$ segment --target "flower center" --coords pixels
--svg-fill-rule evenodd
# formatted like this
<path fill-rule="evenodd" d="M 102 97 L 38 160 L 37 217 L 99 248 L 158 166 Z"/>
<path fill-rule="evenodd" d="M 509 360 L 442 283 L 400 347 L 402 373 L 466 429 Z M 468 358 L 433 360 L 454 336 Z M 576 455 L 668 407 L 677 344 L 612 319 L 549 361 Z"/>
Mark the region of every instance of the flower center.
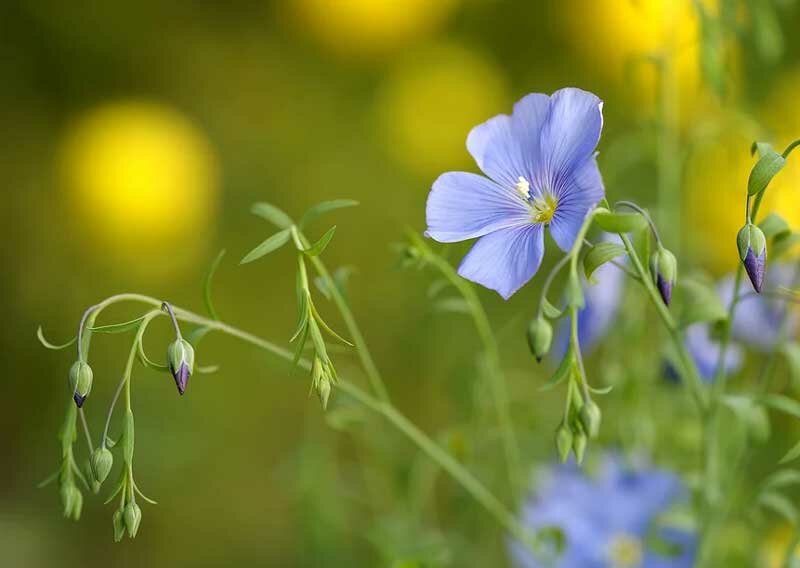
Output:
<path fill-rule="evenodd" d="M 557 207 L 557 200 L 551 193 L 546 193 L 541 197 L 534 198 L 531 204 L 531 218 L 534 222 L 548 224 L 552 219 Z"/>
<path fill-rule="evenodd" d="M 635 568 L 640 566 L 643 559 L 643 551 L 641 541 L 637 538 L 631 535 L 622 533 L 613 537 L 608 551 L 608 555 L 611 566 L 615 568 Z"/>

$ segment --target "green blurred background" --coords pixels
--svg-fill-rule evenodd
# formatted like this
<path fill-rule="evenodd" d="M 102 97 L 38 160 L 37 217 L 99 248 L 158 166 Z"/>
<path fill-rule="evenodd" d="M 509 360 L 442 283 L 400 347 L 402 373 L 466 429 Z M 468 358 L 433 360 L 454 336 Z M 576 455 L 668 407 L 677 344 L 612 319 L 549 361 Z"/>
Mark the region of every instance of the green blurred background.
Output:
<path fill-rule="evenodd" d="M 5 406 L 0 416 L 0 554 L 3 566 L 387 566 L 401 558 L 425 558 L 435 565 L 501 565 L 505 540 L 475 505 L 418 457 L 405 441 L 370 422 L 338 396 L 328 420 L 308 393 L 308 377 L 290 374 L 286 365 L 225 338 L 205 339 L 197 360 L 222 365 L 219 374 L 193 377 L 187 395 L 179 399 L 170 377 L 140 368 L 135 375 L 134 406 L 137 416 L 137 481 L 160 505 L 146 506 L 138 539 L 113 544 L 110 507 L 88 498 L 80 523 L 62 520 L 57 490 L 35 488 L 59 463 L 58 430 L 67 400 L 66 377 L 73 353 L 45 351 L 35 339 L 38 324 L 55 343 L 72 337 L 82 310 L 103 297 L 122 291 L 143 292 L 200 311 L 202 274 L 221 247 L 229 251 L 215 282 L 217 307 L 225 320 L 284 344 L 294 328 L 293 262 L 285 250 L 259 263 L 238 268 L 235 262 L 271 230 L 247 211 L 253 201 L 269 201 L 296 215 L 320 200 L 344 197 L 360 200 L 360 208 L 336 213 L 337 234 L 325 257 L 330 266 L 354 266 L 348 295 L 399 408 L 493 484 L 497 445 L 494 420 L 475 369 L 476 334 L 457 315 L 436 313 L 426 298 L 430 275 L 400 270 L 392 245 L 407 227 L 423 230 L 426 193 L 439 172 L 475 168 L 463 144 L 470 127 L 510 107 L 527 92 L 578 86 L 595 92 L 606 102 L 601 162 L 610 199 L 632 198 L 656 210 L 681 263 L 720 276 L 736 267 L 734 236 L 743 219 L 743 190 L 751 162 L 748 145 L 757 138 L 783 144 L 800 135 L 800 8 L 793 1 L 583 0 L 308 0 L 205 2 L 93 2 L 81 5 L 46 1 L 3 2 L 0 8 L 0 164 L 4 199 L 0 211 L 2 332 Z M 536 392 L 548 369 L 531 365 L 522 332 L 537 303 L 531 288 L 507 303 L 482 290 L 512 379 L 515 419 L 530 462 L 549 461 L 559 397 Z M 96 385 L 86 409 L 96 432 L 122 369 L 127 338 L 98 335 L 91 350 Z M 796 227 L 800 224 L 800 167 L 792 165 L 778 177 L 769 203 Z M 620 346 L 590 360 L 589 374 L 620 373 L 619 365 L 658 374 L 651 360 L 620 361 Z M 152 354 L 166 345 L 168 326 L 161 320 L 147 343 Z M 629 334 L 645 330 L 640 309 L 624 319 Z M 359 378 L 354 357 L 341 356 L 340 373 Z M 108 323 L 137 315 L 116 307 L 103 316 Z M 332 305 L 322 303 L 328 318 L 341 327 Z M 621 443 L 612 427 L 607 442 Z"/>

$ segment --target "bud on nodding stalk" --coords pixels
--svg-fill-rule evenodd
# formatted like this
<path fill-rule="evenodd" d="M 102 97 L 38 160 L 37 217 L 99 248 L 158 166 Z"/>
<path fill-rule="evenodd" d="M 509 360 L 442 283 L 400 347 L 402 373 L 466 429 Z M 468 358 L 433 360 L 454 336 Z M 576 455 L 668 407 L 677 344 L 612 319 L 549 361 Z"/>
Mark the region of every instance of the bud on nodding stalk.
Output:
<path fill-rule="evenodd" d="M 569 427 L 564 423 L 562 422 L 556 433 L 556 446 L 559 457 L 562 462 L 566 462 L 572 447 L 573 439 L 573 434 Z"/>
<path fill-rule="evenodd" d="M 141 509 L 134 501 L 130 501 L 126 506 L 123 513 L 123 518 L 126 529 L 130 538 L 135 538 L 138 531 L 141 520 Z"/>
<path fill-rule="evenodd" d="M 572 447 L 578 464 L 581 464 L 583 460 L 585 451 L 587 444 L 587 437 L 583 430 L 578 427 L 574 433 L 573 439 L 573 443 Z"/>
<path fill-rule="evenodd" d="M 167 358 L 168 366 L 174 378 L 179 394 L 183 395 L 187 387 L 188 381 L 193 371 L 194 357 L 194 350 L 190 343 L 184 339 L 180 338 L 171 344 L 168 348 Z"/>
<path fill-rule="evenodd" d="M 99 483 L 103 483 L 109 474 L 113 466 L 113 456 L 110 450 L 105 447 L 97 447 L 93 453 L 91 459 L 91 468 L 94 479 Z"/>
<path fill-rule="evenodd" d="M 677 277 L 677 262 L 675 256 L 660 244 L 652 256 L 651 265 L 654 280 L 664 303 L 668 306 L 671 301 L 672 290 Z"/>
<path fill-rule="evenodd" d="M 552 341 L 553 331 L 551 325 L 543 316 L 539 315 L 530 322 L 527 333 L 527 338 L 530 350 L 538 362 L 541 362 L 542 358 L 549 352 Z"/>
<path fill-rule="evenodd" d="M 61 489 L 61 494 L 63 509 L 63 513 L 65 517 L 78 521 L 82 512 L 83 497 L 81 491 L 73 484 L 66 484 Z"/>
<path fill-rule="evenodd" d="M 584 402 L 579 415 L 580 422 L 584 430 L 590 438 L 596 438 L 599 432 L 602 417 L 600 409 L 596 403 L 590 399 Z"/>
<path fill-rule="evenodd" d="M 737 245 L 740 259 L 742 262 L 755 291 L 761 293 L 765 272 L 765 268 L 767 252 L 766 247 L 766 238 L 763 232 L 758 226 L 748 223 L 739 232 L 737 236 Z"/>
<path fill-rule="evenodd" d="M 69 386 L 73 393 L 73 398 L 77 406 L 80 408 L 91 391 L 93 379 L 93 373 L 91 368 L 86 362 L 79 360 L 74 363 L 71 368 L 69 374 Z"/>
<path fill-rule="evenodd" d="M 123 510 L 120 509 L 115 512 L 112 518 L 113 529 L 114 533 L 114 542 L 120 542 L 125 532 L 125 523 L 123 514 Z"/>

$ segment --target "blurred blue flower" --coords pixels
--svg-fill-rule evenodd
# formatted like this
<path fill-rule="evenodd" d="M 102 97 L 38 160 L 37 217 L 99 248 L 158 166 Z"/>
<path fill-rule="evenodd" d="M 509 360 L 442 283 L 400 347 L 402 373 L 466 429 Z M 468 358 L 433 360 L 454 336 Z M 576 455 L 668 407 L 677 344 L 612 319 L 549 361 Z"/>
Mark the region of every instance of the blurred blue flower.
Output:
<path fill-rule="evenodd" d="M 703 379 L 708 382 L 713 380 L 718 362 L 720 351 L 719 341 L 712 337 L 710 324 L 704 323 L 697 323 L 688 327 L 685 332 L 685 343 L 690 354 L 694 360 L 700 374 Z M 741 367 L 742 357 L 741 349 L 735 343 L 728 346 L 725 359 L 725 375 L 736 372 Z"/>
<path fill-rule="evenodd" d="M 444 243 L 480 238 L 463 260 L 459 268 L 460 276 L 495 290 L 506 300 L 532 278 L 540 266 L 544 252 L 544 228 L 548 226 L 557 246 L 566 251 L 570 249 L 586 215 L 604 195 L 604 188 L 594 153 L 602 130 L 602 101 L 591 93 L 575 88 L 565 88 L 549 96 L 542 94 L 529 94 L 515 104 L 512 115 L 499 115 L 472 129 L 467 138 L 467 148 L 486 177 L 466 172 L 449 172 L 440 176 L 434 183 L 427 202 L 427 236 Z"/>
<path fill-rule="evenodd" d="M 524 507 L 522 514 L 523 522 L 534 530 L 549 527 L 561 527 L 567 541 L 562 554 L 552 563 L 534 557 L 516 541 L 511 544 L 511 551 L 516 567 L 524 568 L 681 568 L 693 566 L 696 549 L 696 534 L 673 527 L 653 528 L 655 518 L 686 498 L 686 491 L 680 479 L 673 473 L 641 464 L 633 465 L 624 463 L 618 455 L 606 455 L 597 476 L 590 476 L 573 464 L 555 466 L 549 469 L 540 481 L 534 495 Z M 653 535 L 662 546 L 654 548 Z M 667 547 L 672 554 L 664 553 Z"/>

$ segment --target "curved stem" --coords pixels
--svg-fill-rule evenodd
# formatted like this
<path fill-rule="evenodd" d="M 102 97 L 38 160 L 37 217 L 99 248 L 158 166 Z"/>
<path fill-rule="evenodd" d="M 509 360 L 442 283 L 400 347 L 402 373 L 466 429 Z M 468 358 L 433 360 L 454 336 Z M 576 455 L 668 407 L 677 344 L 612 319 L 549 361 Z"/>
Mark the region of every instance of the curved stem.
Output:
<path fill-rule="evenodd" d="M 181 330 L 171 306 L 168 302 L 162 302 L 162 310 L 167 312 L 173 325 L 176 334 L 176 338 L 181 341 L 182 337 Z"/>
<path fill-rule="evenodd" d="M 439 446 L 429 437 L 415 426 L 388 402 L 373 397 L 354 384 L 341 378 L 336 384 L 341 391 L 384 418 L 432 460 L 436 463 L 494 518 L 503 529 L 534 551 L 536 547 L 534 537 L 530 532 L 502 502 L 494 496 L 490 490 L 467 469 Z M 292 361 L 295 355 L 290 351 L 258 336 L 217 320 L 213 320 L 178 307 L 172 307 L 177 320 L 200 325 L 248 343 L 287 361 Z M 158 307 L 162 302 L 151 297 L 135 294 L 121 294 L 112 297 L 101 303 L 104 307 L 119 301 L 133 300 Z M 140 341 L 149 319 L 146 315 L 136 334 Z M 296 364 L 306 370 L 311 370 L 311 363 L 302 357 Z M 128 362 L 131 369 L 136 350 L 132 349 Z M 160 310 L 155 310 L 148 315 L 155 317 L 161 314 Z M 119 388 L 126 384 L 129 390 L 129 381 L 124 381 Z M 126 394 L 128 405 L 131 401 Z"/>
<path fill-rule="evenodd" d="M 86 440 L 90 456 L 94 451 L 94 447 L 91 439 L 91 435 L 85 415 L 84 409 L 80 407 L 79 413 L 81 420 L 83 430 L 85 434 Z"/>
<path fill-rule="evenodd" d="M 615 203 L 615 208 L 620 207 L 625 207 L 633 210 L 643 216 L 647 222 L 655 239 L 659 246 L 663 246 L 663 244 L 655 224 L 646 210 L 645 210 L 633 202 L 623 200 Z"/>

